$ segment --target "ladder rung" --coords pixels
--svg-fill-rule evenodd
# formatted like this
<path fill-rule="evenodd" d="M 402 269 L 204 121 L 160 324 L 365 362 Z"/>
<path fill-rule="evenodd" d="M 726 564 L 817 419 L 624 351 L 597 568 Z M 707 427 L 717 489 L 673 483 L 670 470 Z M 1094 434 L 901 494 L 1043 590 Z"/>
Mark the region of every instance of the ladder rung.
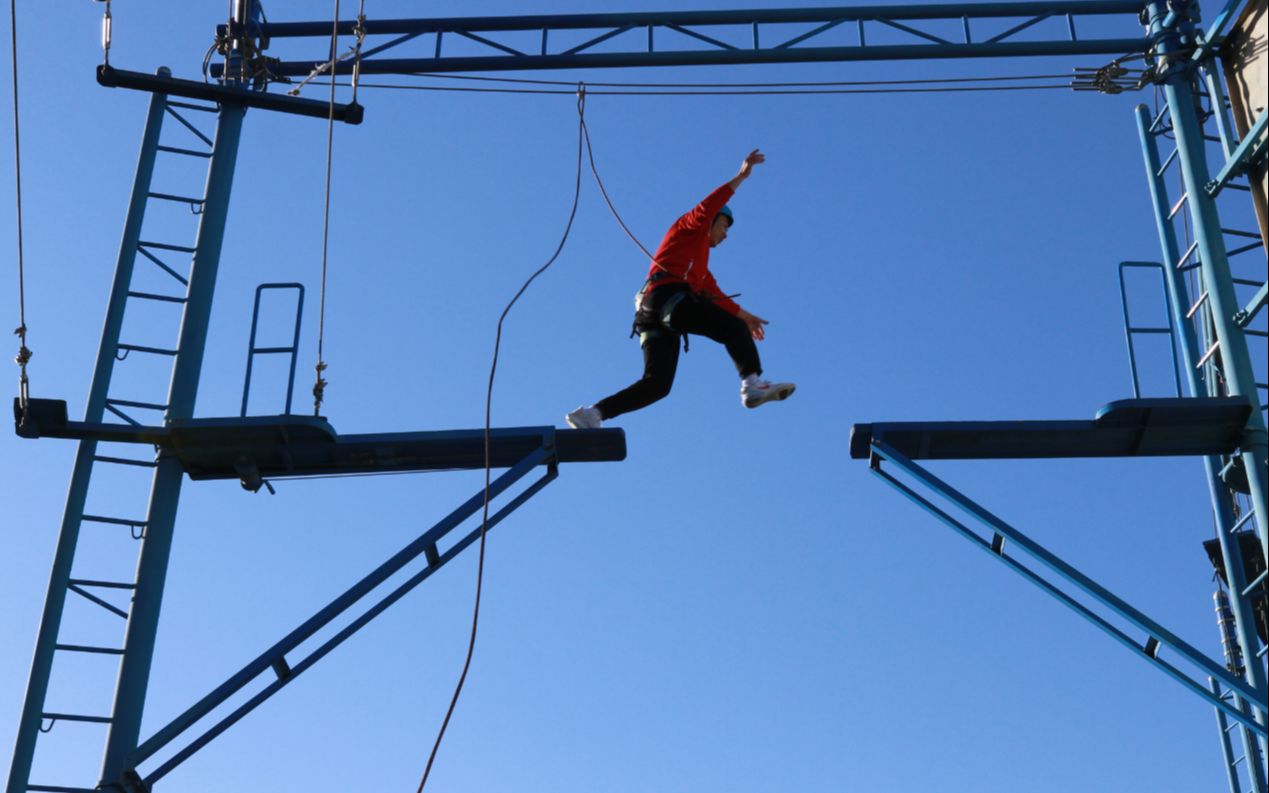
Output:
<path fill-rule="evenodd" d="M 135 460 L 131 459 L 97 455 L 92 458 L 96 462 L 152 468 L 156 467 L 158 463 L 154 461 Z"/>
<path fill-rule="evenodd" d="M 1174 149 L 1156 173 L 1156 176 L 1162 176 L 1170 166 L 1172 162 L 1174 162 L 1179 153 L 1179 147 L 1178 149 Z"/>
<path fill-rule="evenodd" d="M 135 589 L 136 585 L 134 584 L 86 579 L 71 579 L 67 582 L 72 585 L 89 586 L 101 588 L 122 589 Z"/>
<path fill-rule="evenodd" d="M 1236 248 L 1227 252 L 1227 257 L 1232 257 L 1240 255 L 1244 253 L 1262 248 L 1264 244 L 1260 241 L 1258 241 Z"/>
<path fill-rule="evenodd" d="M 1231 278 L 1232 282 L 1235 284 L 1245 286 L 1264 287 L 1265 282 L 1252 279 L 1236 278 Z"/>
<path fill-rule="evenodd" d="M 1255 514 L 1255 510 L 1248 510 L 1239 518 L 1231 528 L 1229 533 L 1232 534 L 1238 532 L 1241 527 L 1248 522 L 1249 519 Z"/>
<path fill-rule="evenodd" d="M 1215 353 L 1220 348 L 1220 343 L 1218 340 L 1209 348 L 1200 360 L 1195 367 L 1197 369 L 1202 368 L 1206 363 Z"/>
<path fill-rule="evenodd" d="M 108 717 L 90 716 L 73 714 L 55 713 L 46 713 L 41 714 L 43 719 L 54 721 L 66 721 L 92 723 L 110 724 L 112 719 Z"/>
<path fill-rule="evenodd" d="M 203 112 L 214 113 L 218 112 L 218 107 L 214 105 L 203 105 L 180 101 L 170 100 L 166 103 L 170 107 L 176 107 Z"/>
<path fill-rule="evenodd" d="M 1263 338 L 1269 338 L 1269 334 L 1265 331 L 1253 329 L 1244 329 L 1244 333 L 1251 336 Z"/>
<path fill-rule="evenodd" d="M 1186 315 L 1186 319 L 1192 319 L 1195 314 L 1198 310 L 1209 297 L 1209 293 L 1205 290 L 1194 304 L 1189 310 Z"/>
<path fill-rule="evenodd" d="M 25 789 L 34 793 L 99 793 L 99 789 L 95 789 L 50 785 L 29 784 Z"/>
<path fill-rule="evenodd" d="M 188 301 L 185 297 L 180 297 L 143 292 L 133 291 L 129 291 L 127 296 L 136 298 L 182 304 Z"/>
<path fill-rule="evenodd" d="M 1172 220 L 1185 204 L 1188 199 L 1188 192 L 1183 193 L 1175 205 L 1171 209 L 1167 217 L 1168 220 Z"/>
<path fill-rule="evenodd" d="M 1248 596 L 1254 590 L 1265 581 L 1267 572 L 1269 571 L 1263 571 L 1241 592 L 1244 597 Z"/>
<path fill-rule="evenodd" d="M 268 354 L 289 353 L 293 353 L 297 350 L 293 347 L 268 347 L 266 348 L 254 348 L 249 352 L 252 354 Z"/>
<path fill-rule="evenodd" d="M 1128 330 L 1131 333 L 1158 334 L 1171 334 L 1171 328 L 1139 327 L 1129 327 Z"/>
<path fill-rule="evenodd" d="M 187 253 L 193 253 L 197 250 L 192 247 L 180 246 L 171 244 L 148 241 L 138 241 L 138 247 L 159 249 Z"/>
<path fill-rule="evenodd" d="M 1185 265 L 1192 256 L 1198 247 L 1198 242 L 1194 241 L 1187 249 L 1185 253 L 1176 264 L 1176 269 L 1186 269 Z"/>
<path fill-rule="evenodd" d="M 171 194 L 152 192 L 146 194 L 150 198 L 180 203 L 185 203 L 192 205 L 204 204 L 204 199 L 198 198 L 193 198 Z"/>
<path fill-rule="evenodd" d="M 1225 228 L 1220 229 L 1224 234 L 1257 240 L 1261 239 L 1259 232 L 1251 232 L 1237 229 Z"/>
<path fill-rule="evenodd" d="M 212 153 L 170 146 L 160 145 L 156 148 L 160 151 L 175 154 L 205 158 L 210 158 Z"/>
<path fill-rule="evenodd" d="M 132 527 L 142 527 L 146 526 L 146 521 L 138 520 L 127 520 L 95 515 L 90 515 L 86 514 L 82 516 L 82 520 L 91 522 Z"/>
<path fill-rule="evenodd" d="M 168 406 L 163 404 L 150 403 L 119 399 L 107 399 L 105 404 L 110 405 L 139 408 L 160 411 L 165 411 Z"/>
<path fill-rule="evenodd" d="M 93 654 L 118 655 L 123 655 L 125 650 L 119 649 L 81 645 L 57 644 L 54 647 L 55 650 L 72 652 L 77 652 Z"/>
<path fill-rule="evenodd" d="M 177 351 L 150 347 L 140 345 L 122 344 L 118 344 L 117 348 L 126 352 L 137 352 L 160 355 L 173 356 L 177 355 Z"/>

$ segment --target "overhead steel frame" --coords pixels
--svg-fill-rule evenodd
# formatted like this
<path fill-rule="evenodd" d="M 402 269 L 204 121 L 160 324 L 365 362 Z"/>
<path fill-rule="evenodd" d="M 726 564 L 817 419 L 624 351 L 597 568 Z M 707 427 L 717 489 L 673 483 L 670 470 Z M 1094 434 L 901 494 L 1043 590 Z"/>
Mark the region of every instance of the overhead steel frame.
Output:
<path fill-rule="evenodd" d="M 951 5 L 872 6 L 772 9 L 377 20 L 364 21 L 367 47 L 362 50 L 358 68 L 363 75 L 555 69 L 781 63 L 1096 54 L 1119 55 L 1144 49 L 1141 37 L 1081 37 L 1075 23 L 1081 17 L 1138 15 L 1144 5 L 1138 0 L 1057 0 L 1041 3 L 982 3 Z M 331 22 L 271 23 L 260 26 L 264 40 L 331 36 Z M 385 58 L 380 54 L 425 36 L 433 37 L 431 57 Z M 312 60 L 269 62 L 268 71 L 282 77 L 310 75 L 315 65 Z M 817 46 L 837 30 L 854 28 L 853 44 Z M 444 51 L 448 40 L 476 46 L 483 54 L 451 56 Z M 359 24 L 350 20 L 337 26 L 341 35 L 354 35 Z M 531 50 L 519 42 L 529 33 L 538 39 Z M 345 61 L 337 66 L 338 73 L 351 73 L 352 63 Z M 810 30 L 790 31 L 788 25 L 813 26 Z M 936 32 L 918 26 L 943 23 Z M 394 37 L 376 45 L 377 36 Z M 956 28 L 958 35 L 949 37 L 948 28 Z"/>
<path fill-rule="evenodd" d="M 364 26 L 367 35 L 396 34 L 393 40 L 362 51 L 361 74 L 760 63 L 1134 53 L 1152 49 L 1157 40 L 1169 40 L 1155 49 L 1164 55 L 1180 49 L 1174 37 L 1189 24 L 1184 7 L 1170 11 L 1157 2 L 1150 4 L 1150 26 L 1146 37 L 1081 39 L 1076 34 L 1075 18 L 1087 15 L 1138 15 L 1143 9 L 1139 0 L 1094 0 L 1070 2 L 736 11 L 371 21 Z M 137 749 L 135 736 L 111 740 L 102 774 L 104 786 L 139 790 L 148 787 L 135 768 L 142 758 L 189 725 L 182 722 L 163 731 Z M 149 662 L 146 658 L 133 672 L 122 673 L 116 707 L 134 710 L 114 732 L 132 734 L 132 722 L 139 720 Z M 1194 134 L 1193 108 L 1183 101 L 1187 88 L 1173 84 L 1168 90 L 1169 105 L 1181 116 L 1191 120 L 1181 155 L 1189 176 L 1196 178 L 1206 173 Z M 1214 287 L 1221 287 L 1219 227 L 1213 209 L 1200 206 L 1194 211 L 1203 216 L 1204 255 L 1217 261 L 1216 272 L 1208 278 Z M 263 25 L 253 29 L 267 38 L 328 35 L 329 25 L 324 22 Z M 433 58 L 382 59 L 377 54 L 427 34 L 435 35 Z M 232 43 L 231 60 L 242 56 L 235 39 L 248 34 L 249 0 L 238 0 L 234 23 L 221 31 Z M 75 790 L 68 788 L 26 786 L 29 759 L 19 750 L 10 776 L 9 793 L 27 790 Z M 802 46 L 851 21 L 857 30 L 855 43 L 847 46 Z M 541 45 L 532 53 L 492 39 L 498 32 L 539 31 Z M 489 48 L 490 55 L 444 56 L 441 43 L 445 34 Z M 131 72 L 103 74 L 103 83 L 160 92 L 163 87 Z M 608 29 L 579 43 L 552 52 L 552 33 L 601 28 Z M 772 44 L 762 41 L 766 29 L 780 24 L 813 24 L 815 28 Z M 728 43 L 725 32 L 707 36 L 701 27 L 749 26 L 752 36 L 749 44 Z M 603 43 L 608 51 L 634 31 L 646 31 L 646 45 L 633 52 L 594 52 Z M 917 27 L 924 21 L 959 21 L 963 35 L 957 40 Z M 311 73 L 313 61 L 270 63 L 273 75 L 296 76 Z M 1049 19 L 1065 21 L 1066 38 L 1050 40 L 1036 39 L 1033 34 Z M 155 553 L 156 562 L 146 568 L 161 579 L 153 589 L 151 610 L 156 616 L 165 553 Z M 199 738 L 149 776 L 151 782 L 205 742 Z M 981 35 L 984 20 L 1022 19 L 1003 31 Z M 869 30 L 909 37 L 904 43 L 869 43 Z M 282 683 L 291 671 L 284 657 L 265 655 Z M 236 686 L 244 675 L 257 675 L 260 658 L 225 685 Z M 1222 336 L 1222 354 L 1238 357 L 1238 343 Z M 197 90 L 181 81 L 170 82 L 171 94 Z M 708 47 L 691 51 L 675 46 L 690 38 Z M 207 740 L 241 715 L 238 711 L 204 736 Z M 359 120 L 359 107 L 339 108 L 352 121 Z M 203 328 L 190 328 L 191 342 L 200 343 Z M 340 33 L 353 34 L 355 22 L 340 23 Z M 681 37 L 664 50 L 666 31 Z M 1263 516 L 1263 472 L 1260 468 L 1259 505 Z M 203 97 L 221 101 L 234 98 L 215 92 Z M 1247 718 L 1227 708 L 1223 712 L 1246 724 Z M 1264 458 L 1263 421 L 1260 427 L 1260 460 Z M 1239 681 L 1225 680 L 1234 691 L 1244 691 Z M 351 71 L 351 64 L 336 64 L 338 74 Z M 277 109 L 274 96 L 260 105 Z M 41 644 L 46 640 L 47 624 L 41 628 Z M 311 106 L 297 111 L 316 116 Z M 24 713 L 23 732 L 32 720 Z M 171 497 L 170 512 L 175 513 L 175 496 Z M 981 28 L 976 38 L 970 22 Z"/>

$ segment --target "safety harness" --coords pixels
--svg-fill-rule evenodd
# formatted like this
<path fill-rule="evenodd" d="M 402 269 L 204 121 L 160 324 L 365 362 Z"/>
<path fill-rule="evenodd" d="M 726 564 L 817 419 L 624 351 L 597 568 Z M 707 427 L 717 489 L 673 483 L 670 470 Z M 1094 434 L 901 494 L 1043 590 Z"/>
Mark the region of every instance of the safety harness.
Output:
<path fill-rule="evenodd" d="M 641 348 L 651 339 L 670 334 L 681 336 L 683 340 L 684 352 L 688 352 L 690 348 L 687 334 L 679 332 L 672 327 L 671 320 L 674 311 L 684 299 L 693 295 L 686 283 L 683 290 L 676 292 L 668 297 L 658 311 L 654 312 L 644 307 L 644 302 L 658 282 L 673 276 L 669 271 L 659 269 L 648 277 L 634 297 L 635 312 L 630 337 L 639 336 Z"/>

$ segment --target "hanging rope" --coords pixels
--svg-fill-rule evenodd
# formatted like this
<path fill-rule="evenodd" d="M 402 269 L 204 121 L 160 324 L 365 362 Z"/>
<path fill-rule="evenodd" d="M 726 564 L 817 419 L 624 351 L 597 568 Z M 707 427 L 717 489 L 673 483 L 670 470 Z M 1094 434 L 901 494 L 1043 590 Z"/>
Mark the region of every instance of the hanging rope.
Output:
<path fill-rule="evenodd" d="M 591 171 L 605 201 L 614 217 L 622 229 L 637 247 L 651 260 L 655 261 L 655 257 L 637 238 L 624 222 L 610 198 L 597 169 L 595 161 L 588 128 L 583 117 L 581 121 L 581 126 Z"/>
<path fill-rule="evenodd" d="M 13 113 L 15 164 L 19 297 L 19 325 L 14 332 L 19 338 L 19 350 L 15 360 L 20 369 L 19 386 L 19 402 L 22 414 L 20 421 L 24 426 L 29 418 L 29 384 L 27 365 L 34 353 L 27 347 L 27 327 L 25 319 L 25 289 L 22 210 L 22 188 L 20 142 L 18 65 L 16 19 L 16 0 L 11 0 L 10 6 L 11 26 Z"/>
<path fill-rule="evenodd" d="M 584 84 L 579 83 L 576 90 L 578 119 L 577 163 L 573 201 L 565 229 L 557 247 L 549 259 L 525 281 L 504 309 L 498 320 L 493 354 L 486 395 L 484 438 L 485 468 L 484 501 L 480 538 L 476 590 L 470 637 L 464 664 L 448 708 L 430 754 L 417 791 L 422 793 L 431 771 L 442 740 L 453 713 L 471 664 L 477 632 L 482 588 L 489 511 L 491 472 L 491 410 L 493 387 L 500 347 L 503 323 L 513 306 L 536 278 L 546 271 L 558 258 L 570 234 L 579 203 L 582 166 L 585 100 L 586 92 Z"/>
<path fill-rule="evenodd" d="M 333 137 L 335 106 L 335 81 L 331 79 L 329 102 L 323 229 L 321 265 L 321 284 L 319 308 L 319 330 L 317 362 L 315 366 L 315 384 L 313 388 L 314 401 L 314 416 L 319 416 L 325 389 L 328 383 L 323 374 L 328 367 L 324 360 L 324 321 L 327 286 L 327 265 L 328 257 L 331 179 L 333 156 Z M 336 61 L 340 0 L 335 0 L 330 53 L 332 64 Z"/>

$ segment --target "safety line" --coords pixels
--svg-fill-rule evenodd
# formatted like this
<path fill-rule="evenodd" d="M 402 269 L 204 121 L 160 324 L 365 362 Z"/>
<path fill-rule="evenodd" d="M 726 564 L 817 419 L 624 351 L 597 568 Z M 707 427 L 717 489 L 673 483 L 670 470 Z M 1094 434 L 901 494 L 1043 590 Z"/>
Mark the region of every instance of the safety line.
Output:
<path fill-rule="evenodd" d="M 610 198 L 599 174 L 595 161 L 588 128 L 583 117 L 581 124 L 591 171 L 605 201 L 614 217 L 622 229 L 634 243 L 651 261 L 655 262 L 655 257 L 637 238 L 624 222 Z"/>
<path fill-rule="evenodd" d="M 20 346 L 15 361 L 20 368 L 19 393 L 19 401 L 22 411 L 22 422 L 27 420 L 29 405 L 29 382 L 26 367 L 33 354 L 26 345 L 27 326 L 25 320 L 24 256 L 23 245 L 22 194 L 19 110 L 19 89 L 16 21 L 16 0 L 10 0 L 11 31 L 13 110 L 17 227 L 17 238 L 20 323 L 14 334 L 19 337 Z"/>
<path fill-rule="evenodd" d="M 645 88 L 668 89 L 703 88 L 729 89 L 736 88 L 780 88 L 897 85 L 1017 81 L 1055 79 L 1068 79 L 1073 75 L 1065 74 L 1049 75 L 992 76 L 956 78 L 937 78 L 893 80 L 779 82 L 737 83 L 639 83 L 617 82 L 586 82 L 588 93 L 595 93 L 594 88 Z M 439 79 L 543 85 L 570 86 L 576 85 L 572 81 L 526 78 L 500 77 L 422 72 L 414 72 L 412 76 Z"/>
<path fill-rule="evenodd" d="M 504 309 L 498 320 L 486 397 L 484 437 L 485 461 L 485 484 L 475 599 L 469 643 L 463 667 L 425 769 L 416 793 L 422 793 L 469 670 L 476 640 L 483 579 L 489 509 L 491 472 L 491 411 L 493 388 L 500 347 L 503 323 L 513 306 L 532 283 L 554 263 L 562 251 L 570 233 L 577 211 L 580 195 L 586 88 L 579 83 L 576 91 L 578 119 L 577 163 L 574 196 L 567 224 L 557 247 L 549 259 L 526 280 Z"/>
<path fill-rule="evenodd" d="M 324 208 L 322 251 L 321 262 L 321 284 L 319 308 L 319 329 L 317 362 L 315 368 L 315 384 L 313 388 L 314 401 L 314 415 L 319 416 L 327 383 L 322 373 L 328 368 L 323 356 L 324 344 L 324 322 L 327 285 L 327 270 L 332 163 L 333 159 L 333 137 L 335 106 L 335 81 L 331 80 L 330 86 Z M 336 59 L 340 0 L 335 0 L 330 53 L 332 63 Z"/>
<path fill-rule="evenodd" d="M 588 95 L 621 96 L 763 96 L 788 95 L 902 94 L 954 93 L 1053 90 L 1071 90 L 1071 84 L 1054 85 L 986 86 L 958 86 L 919 88 L 812 89 L 800 90 L 775 89 L 709 90 L 588 90 Z M 376 89 L 468 93 L 507 94 L 570 95 L 575 91 L 557 89 L 476 88 L 470 87 L 366 83 L 362 82 L 361 88 Z"/>

